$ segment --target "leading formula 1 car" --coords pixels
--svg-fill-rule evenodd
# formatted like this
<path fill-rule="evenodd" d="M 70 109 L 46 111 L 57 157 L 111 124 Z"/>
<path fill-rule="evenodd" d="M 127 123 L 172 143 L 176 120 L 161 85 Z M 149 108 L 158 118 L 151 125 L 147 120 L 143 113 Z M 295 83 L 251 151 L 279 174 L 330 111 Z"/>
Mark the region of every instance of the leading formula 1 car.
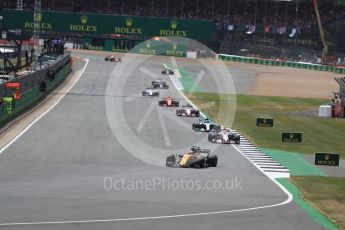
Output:
<path fill-rule="evenodd" d="M 166 97 L 159 101 L 158 104 L 159 106 L 170 107 L 179 107 L 179 101 L 175 100 L 169 96 L 167 97 Z"/>
<path fill-rule="evenodd" d="M 209 132 L 216 124 L 211 120 L 207 118 L 200 118 L 198 121 L 194 122 L 193 121 L 192 128 L 193 130 L 198 131 L 205 132 Z"/>
<path fill-rule="evenodd" d="M 186 105 L 182 105 L 182 109 L 178 109 L 176 110 L 176 114 L 177 116 L 181 116 L 194 117 L 192 116 L 198 117 L 200 116 L 200 112 L 199 110 L 194 108 L 192 105 L 188 104 Z"/>
<path fill-rule="evenodd" d="M 159 96 L 159 92 L 155 90 L 152 88 L 149 87 L 147 88 L 146 89 L 142 91 L 142 96 Z"/>
<path fill-rule="evenodd" d="M 121 62 L 122 61 L 121 58 L 118 58 L 113 55 L 109 55 L 105 57 L 105 61 L 116 62 Z"/>
<path fill-rule="evenodd" d="M 170 68 L 166 68 L 160 73 L 163 75 L 174 75 L 174 74 L 173 70 L 169 69 Z"/>
<path fill-rule="evenodd" d="M 218 157 L 215 155 L 210 155 L 211 150 L 207 149 L 203 149 L 199 147 L 195 146 L 193 146 L 189 152 L 181 154 L 175 154 L 169 155 L 166 159 L 166 166 L 171 167 L 192 168 L 193 168 L 217 167 Z"/>
<path fill-rule="evenodd" d="M 151 82 L 153 83 L 152 84 L 153 88 L 165 89 L 169 89 L 169 86 L 165 81 L 161 80 L 155 80 Z"/>
<path fill-rule="evenodd" d="M 217 126 L 210 131 L 208 135 L 208 140 L 213 143 L 218 143 L 229 144 L 232 142 L 236 144 L 240 144 L 240 135 L 237 134 L 230 131 L 230 130 L 223 127 L 220 127 L 220 128 Z"/>

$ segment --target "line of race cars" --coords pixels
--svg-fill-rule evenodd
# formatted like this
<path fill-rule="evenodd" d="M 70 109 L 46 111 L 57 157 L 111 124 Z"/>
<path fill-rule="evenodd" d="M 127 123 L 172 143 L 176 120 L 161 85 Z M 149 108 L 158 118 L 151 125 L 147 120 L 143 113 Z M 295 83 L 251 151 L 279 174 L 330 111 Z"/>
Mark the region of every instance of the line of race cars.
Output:
<path fill-rule="evenodd" d="M 176 114 L 177 116 L 190 117 L 198 117 L 200 118 L 192 123 L 192 129 L 197 132 L 208 132 L 208 140 L 212 143 L 233 144 L 240 144 L 240 135 L 214 122 L 208 118 L 200 117 L 200 111 L 189 104 L 182 105 L 182 108 L 179 108 L 180 104 L 179 101 L 169 96 L 167 96 L 158 101 L 158 105 L 164 107 L 177 107 Z M 186 153 L 169 155 L 166 159 L 166 166 L 171 167 L 194 168 L 216 167 L 218 162 L 218 156 L 209 154 L 212 151 L 196 146 L 192 146 L 190 150 Z M 158 89 L 169 89 L 167 82 L 160 79 L 152 81 L 150 88 L 148 87 L 142 91 L 142 96 L 157 97 L 160 95 Z M 165 69 L 161 73 L 167 75 L 175 73 L 171 70 Z"/>

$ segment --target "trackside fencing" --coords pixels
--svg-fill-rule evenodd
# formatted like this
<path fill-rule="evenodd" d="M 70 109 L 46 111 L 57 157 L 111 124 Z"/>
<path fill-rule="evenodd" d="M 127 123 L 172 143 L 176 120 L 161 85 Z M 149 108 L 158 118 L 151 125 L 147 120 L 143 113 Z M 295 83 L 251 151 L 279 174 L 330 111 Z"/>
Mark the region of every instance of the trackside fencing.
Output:
<path fill-rule="evenodd" d="M 8 83 L 13 83 L 21 85 L 20 90 L 20 96 L 18 99 L 15 95 L 15 92 L 10 89 L 6 89 L 5 84 L 7 83 L 0 84 L 0 127 L 7 123 L 10 120 L 17 116 L 23 111 L 44 98 L 44 96 L 48 93 L 63 81 L 69 74 L 71 70 L 71 66 L 70 55 L 65 56 L 47 68 L 37 71 L 21 77 L 16 78 Z M 44 89 L 41 87 L 44 81 Z"/>
<path fill-rule="evenodd" d="M 248 57 L 232 55 L 222 54 L 218 54 L 218 55 L 217 59 L 220 60 L 236 62 L 240 62 L 253 64 L 257 64 L 275 66 L 289 67 L 293 68 L 306 69 L 320 71 L 326 71 L 333 72 L 341 74 L 345 74 L 345 67 L 341 67 L 324 65 L 310 63 L 298 62 L 286 61 L 267 59 L 256 58 L 252 57 Z"/>

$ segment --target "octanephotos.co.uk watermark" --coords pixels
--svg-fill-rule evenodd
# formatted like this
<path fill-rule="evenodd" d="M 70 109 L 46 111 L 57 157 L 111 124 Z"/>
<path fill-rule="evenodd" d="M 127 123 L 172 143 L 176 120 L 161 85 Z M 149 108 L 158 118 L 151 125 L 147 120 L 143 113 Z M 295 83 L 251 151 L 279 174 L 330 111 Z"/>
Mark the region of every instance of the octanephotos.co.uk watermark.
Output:
<path fill-rule="evenodd" d="M 221 179 L 196 180 L 186 179 L 182 178 L 174 179 L 163 177 L 153 177 L 149 179 L 135 179 L 119 178 L 105 177 L 103 180 L 103 188 L 108 191 L 154 191 L 156 190 L 171 191 L 229 191 L 242 190 L 242 182 L 236 175 L 235 177 L 221 180 Z"/>

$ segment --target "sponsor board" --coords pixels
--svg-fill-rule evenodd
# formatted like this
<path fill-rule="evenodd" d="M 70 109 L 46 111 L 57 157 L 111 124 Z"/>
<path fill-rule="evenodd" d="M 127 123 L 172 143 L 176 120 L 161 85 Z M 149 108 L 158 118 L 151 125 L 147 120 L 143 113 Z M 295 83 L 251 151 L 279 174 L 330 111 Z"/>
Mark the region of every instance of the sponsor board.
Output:
<path fill-rule="evenodd" d="M 339 154 L 323 153 L 316 153 L 315 156 L 315 165 L 319 165 L 334 166 L 339 166 Z"/>
<path fill-rule="evenodd" d="M 301 143 L 302 141 L 302 133 L 298 132 L 283 132 L 281 135 L 282 142 L 297 143 Z"/>
<path fill-rule="evenodd" d="M 274 119 L 268 118 L 257 118 L 256 122 L 256 126 L 261 127 L 273 127 L 274 121 Z"/>

